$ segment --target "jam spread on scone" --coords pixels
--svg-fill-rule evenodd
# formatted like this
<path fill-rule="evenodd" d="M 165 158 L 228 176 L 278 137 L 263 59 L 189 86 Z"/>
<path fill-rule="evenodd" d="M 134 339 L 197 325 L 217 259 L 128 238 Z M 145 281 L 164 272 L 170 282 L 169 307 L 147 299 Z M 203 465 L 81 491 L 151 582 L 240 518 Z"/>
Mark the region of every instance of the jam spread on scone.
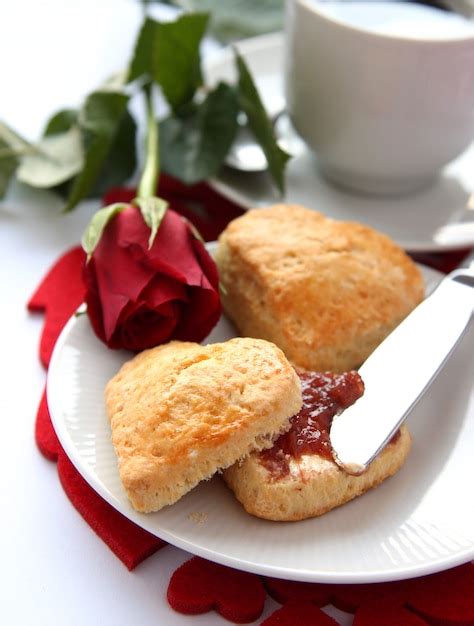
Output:
<path fill-rule="evenodd" d="M 275 479 L 282 478 L 290 472 L 289 461 L 291 457 L 297 460 L 304 454 L 317 454 L 328 459 L 333 459 L 329 436 L 329 432 L 333 417 L 354 403 L 364 393 L 364 384 L 358 373 L 354 371 L 349 371 L 341 374 L 309 372 L 298 372 L 301 381 L 303 401 L 300 411 L 290 418 L 291 426 L 290 430 L 279 437 L 272 448 L 259 452 L 259 460 Z"/>

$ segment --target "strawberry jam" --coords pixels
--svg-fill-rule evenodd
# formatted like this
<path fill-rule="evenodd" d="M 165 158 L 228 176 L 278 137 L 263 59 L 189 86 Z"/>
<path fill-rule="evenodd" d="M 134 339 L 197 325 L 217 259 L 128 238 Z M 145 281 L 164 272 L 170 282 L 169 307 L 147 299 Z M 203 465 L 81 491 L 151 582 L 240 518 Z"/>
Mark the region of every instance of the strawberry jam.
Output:
<path fill-rule="evenodd" d="M 279 437 L 272 448 L 259 452 L 259 460 L 272 475 L 274 479 L 282 478 L 289 473 L 289 458 L 299 459 L 303 454 L 316 454 L 328 459 L 333 459 L 329 437 L 329 433 L 333 417 L 354 403 L 364 393 L 364 384 L 358 373 L 353 370 L 342 374 L 307 372 L 299 372 L 302 389 L 303 404 L 299 412 L 290 418 L 291 426 L 290 430 Z"/>

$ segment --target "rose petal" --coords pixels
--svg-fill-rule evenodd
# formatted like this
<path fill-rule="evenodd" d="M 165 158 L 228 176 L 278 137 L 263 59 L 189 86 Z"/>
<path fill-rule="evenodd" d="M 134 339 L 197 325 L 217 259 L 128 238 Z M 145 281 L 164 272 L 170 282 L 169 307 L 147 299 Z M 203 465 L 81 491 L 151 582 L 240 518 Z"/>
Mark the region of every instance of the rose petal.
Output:
<path fill-rule="evenodd" d="M 157 308 L 167 302 L 174 300 L 185 302 L 189 302 L 188 292 L 185 285 L 166 275 L 160 274 L 152 279 L 139 296 L 139 300 L 145 303 L 151 308 Z"/>
<path fill-rule="evenodd" d="M 98 300 L 100 304 L 103 332 L 106 342 L 109 343 L 118 323 L 123 310 L 130 301 L 137 301 L 140 295 L 157 273 L 157 267 L 153 265 L 147 255 L 149 231 L 137 209 L 130 206 L 109 223 L 93 255 L 93 264 L 88 273 L 86 265 L 85 275 L 95 274 Z M 176 282 L 168 282 L 165 299 L 182 298 L 182 287 Z M 179 271 L 177 279 L 186 279 Z M 164 270 L 169 268 L 164 264 Z M 174 237 L 174 241 L 180 238 Z"/>
<path fill-rule="evenodd" d="M 122 347 L 134 351 L 141 351 L 153 345 L 157 345 L 169 341 L 175 329 L 177 321 L 180 315 L 179 310 L 179 304 L 176 300 L 162 304 L 157 310 L 150 309 L 145 306 L 133 311 L 128 318 L 119 324 L 110 342 L 111 347 Z"/>
<path fill-rule="evenodd" d="M 201 286 L 203 275 L 200 264 L 196 262 L 196 257 L 193 244 L 194 238 L 188 226 L 180 215 L 172 211 L 168 210 L 161 224 L 154 244 L 150 252 L 150 261 L 154 267 L 172 276 L 176 275 L 182 279 L 190 286 Z"/>
<path fill-rule="evenodd" d="M 193 249 L 199 261 L 200 265 L 203 270 L 205 279 L 214 289 L 218 290 L 219 284 L 219 279 L 218 270 L 216 264 L 207 251 L 203 243 L 197 239 L 193 237 L 192 242 Z M 206 284 L 200 286 L 207 286 Z"/>
<path fill-rule="evenodd" d="M 215 290 L 209 289 L 188 288 L 189 300 L 189 304 L 183 312 L 176 330 L 176 339 L 187 341 L 191 341 L 200 342 L 205 339 L 220 318 L 221 312 L 221 308 L 219 296 Z"/>
<path fill-rule="evenodd" d="M 97 285 L 97 279 L 95 269 L 95 261 L 93 257 L 83 267 L 83 281 L 85 288 L 85 293 L 84 300 L 87 306 L 87 314 L 88 316 L 94 331 L 98 337 L 105 341 L 105 334 L 102 307 Z"/>
<path fill-rule="evenodd" d="M 157 275 L 143 291 L 138 302 L 128 302 L 121 312 L 111 336 L 107 338 L 109 347 L 121 347 L 135 351 L 148 348 L 152 345 L 158 345 L 170 340 L 181 317 L 182 307 L 180 303 L 186 303 L 188 299 L 185 286 L 166 276 Z"/>
<path fill-rule="evenodd" d="M 139 263 L 146 266 L 154 275 L 158 272 L 165 273 L 179 281 L 194 285 L 198 285 L 201 279 L 200 266 L 196 262 L 189 228 L 180 215 L 171 210 L 167 211 L 161 223 L 151 249 L 148 244 L 150 232 L 138 210 L 132 206 L 121 213 L 112 223 L 118 223 L 119 227 L 114 235 L 114 240 L 129 256 Z"/>
<path fill-rule="evenodd" d="M 103 206 L 106 206 L 115 203 L 130 203 L 135 198 L 137 194 L 137 190 L 135 188 L 121 187 L 112 187 L 105 193 L 102 199 Z"/>

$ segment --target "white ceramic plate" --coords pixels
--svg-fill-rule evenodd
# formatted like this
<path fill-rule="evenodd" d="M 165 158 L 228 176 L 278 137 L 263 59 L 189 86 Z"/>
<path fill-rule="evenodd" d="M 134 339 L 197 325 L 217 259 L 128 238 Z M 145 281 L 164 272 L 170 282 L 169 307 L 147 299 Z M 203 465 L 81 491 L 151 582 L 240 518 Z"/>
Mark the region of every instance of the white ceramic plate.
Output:
<path fill-rule="evenodd" d="M 467 208 L 468 201 L 474 190 L 474 144 L 464 154 L 447 167 L 434 186 L 416 194 L 400 197 L 373 197 L 351 194 L 329 184 L 318 174 L 317 157 L 308 150 L 291 160 L 287 166 L 285 202 L 301 204 L 321 211 L 334 218 L 360 221 L 388 234 L 404 248 L 413 252 L 450 250 L 474 245 L 474 210 Z M 284 41 L 282 33 L 247 40 L 238 44 L 239 50 L 249 65 L 268 111 L 272 116 L 284 106 L 283 70 L 285 61 L 284 54 Z M 276 193 L 267 174 L 249 174 L 237 172 L 224 168 L 218 178 L 210 182 L 219 192 L 246 208 L 264 206 L 281 200 Z M 212 84 L 220 79 L 235 80 L 232 51 L 226 50 L 206 63 L 206 77 Z"/>
<path fill-rule="evenodd" d="M 218 477 L 201 484 L 174 505 L 153 514 L 138 514 L 130 506 L 120 481 L 103 399 L 104 386 L 131 354 L 106 349 L 93 333 L 86 315 L 71 318 L 57 342 L 48 374 L 48 402 L 55 430 L 68 456 L 90 485 L 115 508 L 140 526 L 176 546 L 219 563 L 262 574 L 296 580 L 341 583 L 386 581 L 430 573 L 467 561 L 474 557 L 474 501 L 467 482 L 474 473 L 474 366 L 474 324 L 430 390 L 420 402 L 409 421 L 414 438 L 413 450 L 401 472 L 373 491 L 321 517 L 294 523 L 278 523 L 261 520 L 248 515 Z M 223 317 L 206 342 L 225 341 L 236 334 L 230 323 Z M 439 274 L 426 270 L 430 284 L 439 280 Z"/>

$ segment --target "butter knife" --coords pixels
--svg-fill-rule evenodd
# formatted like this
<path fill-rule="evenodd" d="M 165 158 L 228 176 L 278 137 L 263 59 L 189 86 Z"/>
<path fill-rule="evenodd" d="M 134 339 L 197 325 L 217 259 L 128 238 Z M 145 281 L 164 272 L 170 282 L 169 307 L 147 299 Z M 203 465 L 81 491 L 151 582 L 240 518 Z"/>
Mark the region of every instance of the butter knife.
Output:
<path fill-rule="evenodd" d="M 474 303 L 474 262 L 470 267 L 454 270 L 441 281 L 434 291 L 401 322 L 376 349 L 358 371 L 365 384 L 365 393 L 353 405 L 335 417 L 330 430 L 330 440 L 335 460 L 348 474 L 360 475 L 390 440 L 434 379 L 465 332 L 473 315 Z"/>

